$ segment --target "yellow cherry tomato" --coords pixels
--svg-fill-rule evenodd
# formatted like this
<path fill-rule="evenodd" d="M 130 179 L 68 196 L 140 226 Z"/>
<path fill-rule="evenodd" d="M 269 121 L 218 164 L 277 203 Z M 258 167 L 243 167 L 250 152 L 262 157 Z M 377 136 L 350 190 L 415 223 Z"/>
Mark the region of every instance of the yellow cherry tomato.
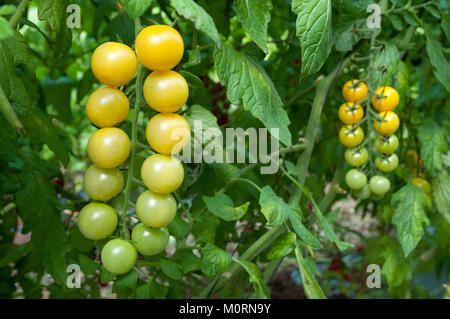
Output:
<path fill-rule="evenodd" d="M 143 163 L 141 167 L 141 177 L 148 189 L 154 192 L 164 194 L 172 193 L 181 186 L 184 178 L 184 169 L 180 161 L 176 158 L 169 155 L 156 154 L 147 158 Z"/>
<path fill-rule="evenodd" d="M 152 118 L 147 125 L 146 132 L 147 141 L 152 148 L 159 153 L 166 154 L 177 154 L 187 145 L 190 139 L 190 127 L 187 121 L 180 115 L 173 113 L 159 113 Z"/>
<path fill-rule="evenodd" d="M 183 76 L 176 72 L 170 70 L 168 71 L 153 71 L 145 80 L 143 88 L 143 93 L 146 101 L 150 107 L 159 112 L 163 112 L 168 113 L 175 112 L 181 108 L 187 101 L 189 92 L 188 85 Z"/>
<path fill-rule="evenodd" d="M 358 102 L 363 100 L 367 95 L 367 87 L 365 83 L 361 81 L 358 83 L 359 80 L 354 79 L 346 82 L 343 87 L 342 92 L 344 99 L 348 102 Z"/>
<path fill-rule="evenodd" d="M 135 44 L 136 53 L 139 60 L 143 65 L 149 69 L 159 71 L 164 71 L 169 70 L 176 66 L 182 58 L 184 50 L 184 44 L 181 36 L 178 31 L 171 27 L 166 25 L 154 25 L 144 28 L 138 35 Z"/>
<path fill-rule="evenodd" d="M 96 131 L 90 138 L 88 142 L 88 157 L 98 166 L 104 168 L 114 168 L 120 165 L 128 158 L 130 151 L 130 140 L 127 134 L 119 128 L 103 128 Z"/>
<path fill-rule="evenodd" d="M 343 127 L 342 127 L 339 132 L 339 139 L 344 146 L 349 147 L 354 147 L 360 145 L 364 138 L 364 131 L 359 126 L 355 128 L 351 125 L 347 125 Z"/>
<path fill-rule="evenodd" d="M 344 104 L 342 104 L 338 111 L 338 115 L 341 122 L 347 125 L 350 124 L 354 124 L 358 123 L 362 119 L 364 115 L 364 111 L 361 105 L 350 102 Z"/>
<path fill-rule="evenodd" d="M 412 184 L 413 184 L 418 187 L 424 191 L 429 195 L 431 195 L 431 188 L 429 182 L 423 178 L 419 177 L 416 177 L 411 180 Z"/>
<path fill-rule="evenodd" d="M 377 89 L 372 97 L 372 104 L 376 110 L 381 111 L 391 111 L 396 108 L 399 102 L 399 95 L 397 91 L 393 88 L 388 86 L 384 86 Z"/>
<path fill-rule="evenodd" d="M 92 56 L 91 63 L 92 70 L 95 76 L 102 84 L 113 87 L 121 86 L 127 84 L 134 76 L 137 70 L 138 65 L 136 56 L 132 50 L 127 46 L 121 43 L 115 42 L 106 42 L 97 47 Z"/>
<path fill-rule="evenodd" d="M 94 200 L 103 201 L 107 201 L 113 198 L 118 195 L 122 191 L 124 184 L 124 177 L 122 173 L 119 169 L 115 168 L 102 168 L 95 165 L 91 165 L 86 171 L 84 175 L 83 183 L 84 189 L 89 196 Z"/>
<path fill-rule="evenodd" d="M 377 115 L 383 119 L 381 122 L 377 120 L 374 121 L 374 125 L 376 130 L 381 134 L 385 135 L 389 135 L 392 134 L 398 129 L 400 122 L 398 117 L 397 114 L 391 111 L 386 111 L 388 112 L 381 112 Z"/>
<path fill-rule="evenodd" d="M 111 127 L 125 120 L 129 111 L 129 101 L 126 95 L 120 90 L 116 88 L 104 87 L 97 90 L 89 96 L 86 106 L 86 112 L 89 119 L 93 124 L 100 128 Z"/>

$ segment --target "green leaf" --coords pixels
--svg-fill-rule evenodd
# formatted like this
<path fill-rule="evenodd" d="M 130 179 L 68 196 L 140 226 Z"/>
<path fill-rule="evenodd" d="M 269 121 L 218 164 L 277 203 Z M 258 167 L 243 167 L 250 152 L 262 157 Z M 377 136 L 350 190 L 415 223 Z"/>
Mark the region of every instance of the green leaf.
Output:
<path fill-rule="evenodd" d="M 184 249 L 186 250 L 177 250 L 175 254 L 173 255 L 172 260 L 177 262 L 180 267 L 181 271 L 185 274 L 199 269 L 200 267 L 200 263 L 201 259 L 197 256 L 190 250 Z"/>
<path fill-rule="evenodd" d="M 408 259 L 406 259 L 402 252 L 402 249 L 399 244 L 386 235 L 380 240 L 379 245 L 383 247 L 381 251 L 381 256 L 385 259 L 381 270 L 382 274 L 386 276 L 390 288 L 398 286 L 404 282 L 411 278 L 412 268 Z"/>
<path fill-rule="evenodd" d="M 304 244 L 309 245 L 314 249 L 321 249 L 323 246 L 317 238 L 305 227 L 301 221 L 300 217 L 296 212 L 292 212 L 289 217 L 290 222 L 293 229 L 303 242 Z"/>
<path fill-rule="evenodd" d="M 268 225 L 274 226 L 283 224 L 286 221 L 290 214 L 291 207 L 281 199 L 275 194 L 270 186 L 266 185 L 262 190 L 259 199 L 259 203 L 261 207 L 261 211 L 266 218 Z"/>
<path fill-rule="evenodd" d="M 302 72 L 301 77 L 305 78 L 314 73 L 320 70 L 327 58 L 331 50 L 331 19 L 332 13 L 330 0 L 292 0 L 292 11 L 297 14 L 296 27 L 296 34 L 300 41 L 300 45 L 302 50 Z"/>
<path fill-rule="evenodd" d="M 277 239 L 271 246 L 272 247 L 269 251 L 267 255 L 267 259 L 271 260 L 283 257 L 289 255 L 295 247 L 296 238 L 296 234 L 292 232 L 288 232 L 283 234 L 279 237 Z"/>
<path fill-rule="evenodd" d="M 130 17 L 134 19 L 141 16 L 151 5 L 152 4 L 152 0 L 126 0 L 125 3 L 125 7 Z"/>
<path fill-rule="evenodd" d="M 432 180 L 432 191 L 433 199 L 437 209 L 447 221 L 450 225 L 450 176 L 444 171 L 446 170 L 441 170 L 437 177 Z"/>
<path fill-rule="evenodd" d="M 0 40 L 3 40 L 8 38 L 14 36 L 14 31 L 11 27 L 6 19 L 2 17 L 0 17 Z"/>
<path fill-rule="evenodd" d="M 195 75 L 190 72 L 181 70 L 183 71 L 179 71 L 179 75 L 180 73 L 186 80 L 189 86 L 190 87 L 194 89 L 205 87 L 201 79 Z"/>
<path fill-rule="evenodd" d="M 398 49 L 394 43 L 390 42 L 386 42 L 383 49 L 379 51 L 375 54 L 374 63 L 374 69 L 380 70 L 378 72 L 374 72 L 373 74 L 374 79 L 373 79 L 375 87 L 378 87 L 384 85 L 391 85 L 398 73 L 398 62 L 400 59 L 400 53 Z"/>
<path fill-rule="evenodd" d="M 84 274 L 85 273 L 87 275 L 93 275 L 97 272 L 96 271 L 100 269 L 100 264 L 99 264 L 90 258 L 85 255 L 81 254 L 79 254 L 78 257 L 80 267 Z"/>
<path fill-rule="evenodd" d="M 91 240 L 84 237 L 81 233 L 78 227 L 69 230 L 71 244 L 72 244 L 74 248 L 81 252 L 88 252 L 94 248 L 94 242 Z"/>
<path fill-rule="evenodd" d="M 56 195 L 47 183 L 44 182 L 45 177 L 38 171 L 32 171 L 24 170 L 21 176 L 24 188 L 16 193 L 16 199 L 18 206 L 20 216 L 24 222 L 24 226 L 27 230 L 32 232 L 31 241 L 34 250 L 39 254 L 41 263 L 57 283 L 61 285 L 65 283 L 67 277 L 65 255 L 69 248 L 64 225 L 61 221 L 59 213 L 57 213 L 54 202 Z"/>
<path fill-rule="evenodd" d="M 224 194 L 219 193 L 212 197 L 202 196 L 202 197 L 209 211 L 218 217 L 226 221 L 234 221 L 240 219 L 247 211 L 250 202 L 247 202 L 240 206 L 234 208 L 234 204 L 231 198 Z"/>
<path fill-rule="evenodd" d="M 263 68 L 251 58 L 242 53 L 234 50 L 225 44 L 222 50 L 214 49 L 214 62 L 218 76 L 222 84 L 227 87 L 227 97 L 234 105 L 242 105 L 244 109 L 250 111 L 254 117 L 260 119 L 273 135 L 273 129 L 279 129 L 279 140 L 287 146 L 291 146 L 291 135 L 288 128 L 290 121 L 284 108 L 280 97 L 272 81 Z"/>
<path fill-rule="evenodd" d="M 101 266 L 101 276 L 100 274 L 101 283 L 104 284 L 113 281 L 115 277 L 115 275 L 107 270 L 102 264 Z"/>
<path fill-rule="evenodd" d="M 72 120 L 72 112 L 70 106 L 70 101 L 71 89 L 76 83 L 69 78 L 64 76 L 54 80 L 49 78 L 45 78 L 42 83 L 42 85 L 47 106 L 48 105 L 52 105 L 57 110 L 58 114 L 57 118 L 69 124 Z"/>
<path fill-rule="evenodd" d="M 145 283 L 145 284 L 138 286 L 136 290 L 136 298 L 139 299 L 149 299 L 150 297 L 150 283 Z"/>
<path fill-rule="evenodd" d="M 2 5 L 0 8 L 0 15 L 8 15 L 13 14 L 16 9 L 15 5 L 7 4 L 6 5 Z"/>
<path fill-rule="evenodd" d="M 190 228 L 189 224 L 183 220 L 179 214 L 177 214 L 172 222 L 167 226 L 170 234 L 176 238 L 183 238 L 189 234 Z"/>
<path fill-rule="evenodd" d="M 446 134 L 442 128 L 435 122 L 429 118 L 425 118 L 422 124 L 418 128 L 418 137 L 421 143 L 421 158 L 423 159 L 425 167 L 430 174 L 434 176 L 441 170 L 443 166 L 443 162 L 442 155 L 447 151 Z"/>
<path fill-rule="evenodd" d="M 117 278 L 114 282 L 113 288 L 113 292 L 117 294 L 117 298 L 125 299 L 129 299 L 134 298 L 137 284 L 138 276 L 137 272 L 133 269 L 132 270 L 125 274 L 117 276 Z"/>
<path fill-rule="evenodd" d="M 160 265 L 163 272 L 169 277 L 176 280 L 180 280 L 181 279 L 183 275 L 180 268 L 182 268 L 177 263 L 171 260 L 163 259 L 160 260 Z"/>
<path fill-rule="evenodd" d="M 195 28 L 205 33 L 210 39 L 214 41 L 218 48 L 221 46 L 219 34 L 213 20 L 209 14 L 199 5 L 192 0 L 171 0 L 172 7 L 174 7 L 178 14 L 193 22 L 194 22 Z"/>
<path fill-rule="evenodd" d="M 202 272 L 208 276 L 213 277 L 217 276 L 227 270 L 231 263 L 232 259 L 229 253 L 217 247 L 211 243 L 207 243 L 201 250 L 202 260 L 201 258 L 200 268 Z"/>
<path fill-rule="evenodd" d="M 210 111 L 199 105 L 195 104 L 196 105 L 192 105 L 184 115 L 185 118 L 188 122 L 192 130 L 194 129 L 194 121 L 198 120 L 202 122 L 202 132 L 209 128 L 219 128 L 219 127 L 217 123 L 217 119 Z"/>
<path fill-rule="evenodd" d="M 320 286 L 315 279 L 313 275 L 309 270 L 305 262 L 301 253 L 300 249 L 297 247 L 295 251 L 296 256 L 303 287 L 305 294 L 308 299 L 327 299 L 323 292 Z"/>
<path fill-rule="evenodd" d="M 258 299 L 266 299 L 270 298 L 269 290 L 267 286 L 263 284 L 263 275 L 259 268 L 253 263 L 235 258 L 233 260 L 244 268 L 244 269 L 249 275 L 249 282 L 253 284 L 254 290 L 254 295 L 251 297 Z"/>
<path fill-rule="evenodd" d="M 444 51 L 441 44 L 439 40 L 439 35 L 436 31 L 436 26 L 431 24 L 426 24 L 424 28 L 426 37 L 426 50 L 433 68 L 433 72 L 438 80 L 443 84 L 447 91 L 450 91 L 450 64 L 444 54 Z"/>
<path fill-rule="evenodd" d="M 271 17 L 270 12 L 272 9 L 272 5 L 271 0 L 235 0 L 235 8 L 237 16 L 245 31 L 260 48 L 267 54 L 268 50 L 266 42 L 267 40 L 267 26 Z"/>
<path fill-rule="evenodd" d="M 391 204 L 395 209 L 392 222 L 397 228 L 397 234 L 406 258 L 417 245 L 423 235 L 423 224 L 430 224 L 424 210 L 431 207 L 431 201 L 428 195 L 424 191 L 410 183 L 409 183 L 393 194 Z"/>

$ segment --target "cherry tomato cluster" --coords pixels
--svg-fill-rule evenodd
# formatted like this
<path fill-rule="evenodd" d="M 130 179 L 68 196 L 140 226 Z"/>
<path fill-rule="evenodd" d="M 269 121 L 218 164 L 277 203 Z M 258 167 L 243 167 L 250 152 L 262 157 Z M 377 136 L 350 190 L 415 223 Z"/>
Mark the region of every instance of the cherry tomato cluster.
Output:
<path fill-rule="evenodd" d="M 93 73 L 100 82 L 106 86 L 97 90 L 89 97 L 86 107 L 87 115 L 91 122 L 99 128 L 90 138 L 88 144 L 88 156 L 94 164 L 86 172 L 84 178 L 84 189 L 92 200 L 106 202 L 118 195 L 124 187 L 124 178 L 118 167 L 128 159 L 131 147 L 128 135 L 120 129 L 114 126 L 126 119 L 129 111 L 129 99 L 118 87 L 127 84 L 134 76 L 138 67 L 138 60 L 146 67 L 152 71 L 145 80 L 143 86 L 143 94 L 148 105 L 159 113 L 150 120 L 146 128 L 146 137 L 149 144 L 158 154 L 151 155 L 143 163 L 141 169 L 141 177 L 148 189 L 139 196 L 136 203 L 136 213 L 141 222 L 132 229 L 131 240 L 116 238 L 108 241 L 102 248 L 101 259 L 105 268 L 116 275 L 128 272 L 136 263 L 139 253 L 145 256 L 155 255 L 163 251 L 169 240 L 169 233 L 166 227 L 174 219 L 177 209 L 177 202 L 171 194 L 181 185 L 184 177 L 184 170 L 180 161 L 172 155 L 182 150 L 190 140 L 190 127 L 186 120 L 180 115 L 173 113 L 177 111 L 186 103 L 189 93 L 187 81 L 178 73 L 170 70 L 177 65 L 183 56 L 184 44 L 181 35 L 172 27 L 164 25 L 153 25 L 143 29 L 137 36 L 135 44 L 136 55 L 127 45 L 110 41 L 97 47 L 92 56 L 91 62 Z M 104 203 L 91 202 L 81 210 L 78 221 L 80 230 L 85 237 L 94 240 L 104 239 L 112 235 L 118 224 L 117 214 L 112 207 Z"/>
<path fill-rule="evenodd" d="M 363 108 L 359 103 L 367 98 L 368 89 L 365 83 L 359 80 L 352 80 L 346 82 L 342 90 L 343 97 L 347 101 L 338 109 L 338 114 L 339 118 L 344 125 L 339 132 L 339 138 L 342 144 L 347 147 L 344 157 L 347 163 L 354 168 L 350 169 L 346 174 L 345 179 L 347 185 L 362 199 L 368 199 L 372 194 L 377 198 L 381 198 L 390 188 L 390 182 L 386 177 L 379 175 L 374 175 L 368 182 L 366 174 L 361 169 L 369 160 L 371 150 L 367 150 L 362 143 L 364 139 L 364 132 L 359 124 L 363 121 L 365 113 Z M 393 134 L 399 128 L 399 118 L 393 111 L 399 102 L 399 96 L 397 92 L 394 88 L 388 86 L 384 86 L 377 89 L 372 96 L 371 102 L 373 107 L 380 112 L 374 121 L 374 127 L 378 134 L 374 142 L 375 148 L 378 153 L 375 159 L 375 165 L 378 170 L 384 173 L 391 172 L 397 168 L 398 164 L 398 158 L 395 152 L 399 144 L 398 138 Z"/>

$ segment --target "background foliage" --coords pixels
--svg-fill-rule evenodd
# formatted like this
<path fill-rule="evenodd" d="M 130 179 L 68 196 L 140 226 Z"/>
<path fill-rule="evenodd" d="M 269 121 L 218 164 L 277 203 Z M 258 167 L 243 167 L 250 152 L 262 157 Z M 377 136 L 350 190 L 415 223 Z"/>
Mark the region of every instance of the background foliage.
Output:
<path fill-rule="evenodd" d="M 379 0 L 382 16 L 380 29 L 368 29 L 366 22 L 370 0 L 282 0 L 278 1 L 172 0 L 117 1 L 103 0 L 16 1 L 5 0 L 0 8 L 0 188 L 0 297 L 7 298 L 23 296 L 27 298 L 98 298 L 114 293 L 120 298 L 170 298 L 219 296 L 226 298 L 271 297 L 275 272 L 288 269 L 307 297 L 392 298 L 441 298 L 446 294 L 443 284 L 449 283 L 450 212 L 449 93 L 449 10 L 447 1 Z M 87 98 L 99 85 L 90 69 L 90 56 L 98 45 L 107 41 L 120 41 L 132 47 L 135 37 L 135 19 L 139 17 L 144 26 L 155 23 L 174 24 L 183 37 L 187 51 L 179 68 L 190 84 L 190 95 L 184 115 L 190 121 L 202 119 L 205 127 L 280 128 L 282 169 L 271 175 L 261 175 L 257 164 L 185 164 L 186 179 L 176 194 L 180 211 L 168 230 L 175 239 L 165 254 L 139 260 L 137 270 L 114 278 L 99 262 L 99 250 L 103 243 L 85 239 L 76 226 L 76 213 L 90 200 L 82 189 L 82 175 L 89 162 L 86 153 L 87 140 L 95 129 L 89 122 L 84 109 Z M 341 87 L 352 78 L 371 79 L 373 88 L 383 85 L 395 86 L 401 97 L 397 110 L 402 124 L 398 132 L 400 167 L 390 175 L 391 191 L 380 200 L 354 200 L 342 179 L 349 166 L 343 162 L 343 148 L 336 138 L 339 125 L 337 110 L 342 103 Z M 84 274 L 82 289 L 69 289 L 66 285 L 68 264 L 79 264 Z M 365 283 L 367 264 L 381 265 L 382 289 L 368 289 Z M 81 28 L 67 28 L 67 6 L 72 3 L 81 7 Z M 432 197 L 409 182 L 419 172 L 432 184 Z M 145 104 L 139 123 L 139 140 L 145 141 L 144 127 L 154 113 Z M 406 155 L 408 149 L 416 149 L 420 160 L 415 163 Z M 136 184 L 131 195 L 133 202 L 144 189 Z M 359 225 L 347 225 L 351 216 L 361 216 Z M 121 195 L 109 204 L 121 211 Z M 121 127 L 130 135 L 131 125 L 129 121 Z M 132 81 L 124 90 L 130 94 L 134 85 Z M 139 172 L 141 159 L 133 163 Z"/>

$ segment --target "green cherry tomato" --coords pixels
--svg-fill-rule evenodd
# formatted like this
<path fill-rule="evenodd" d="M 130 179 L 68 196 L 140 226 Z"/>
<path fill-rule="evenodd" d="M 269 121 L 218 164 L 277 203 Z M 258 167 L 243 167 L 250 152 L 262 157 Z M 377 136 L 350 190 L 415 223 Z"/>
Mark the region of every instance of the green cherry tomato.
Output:
<path fill-rule="evenodd" d="M 396 154 L 391 154 L 391 155 L 387 157 L 383 157 L 379 155 L 375 158 L 375 165 L 380 171 L 385 172 L 390 172 L 394 170 L 398 167 L 398 158 Z"/>
<path fill-rule="evenodd" d="M 148 157 L 143 163 L 141 167 L 141 177 L 147 188 L 154 192 L 165 194 L 173 192 L 181 186 L 184 178 L 184 169 L 180 161 L 176 157 L 172 157 L 168 155 L 159 154 L 155 154 Z"/>
<path fill-rule="evenodd" d="M 91 165 L 86 171 L 84 175 L 83 185 L 86 192 L 93 200 L 103 201 L 107 201 L 115 197 L 122 191 L 124 184 L 124 178 L 122 173 L 119 169 L 115 168 L 102 168 L 96 165 Z"/>
<path fill-rule="evenodd" d="M 146 226 L 153 227 L 162 227 L 166 226 L 171 223 L 174 218 L 176 214 L 177 208 L 177 204 L 175 200 L 172 195 L 168 194 L 162 194 L 156 193 L 148 190 L 139 195 L 136 204 L 136 211 L 139 218 Z"/>
<path fill-rule="evenodd" d="M 350 169 L 347 173 L 345 177 L 346 184 L 353 190 L 359 190 L 363 188 L 367 183 L 367 179 L 366 175 L 362 172 L 356 169 Z"/>
<path fill-rule="evenodd" d="M 107 237 L 113 233 L 116 228 L 118 222 L 118 218 L 116 213 L 113 208 L 108 205 L 101 203 L 91 203 L 83 207 L 83 208 L 80 212 L 78 219 L 78 223 L 80 231 L 86 238 L 93 240 L 98 240 L 103 239 Z"/>
<path fill-rule="evenodd" d="M 345 159 L 348 164 L 355 167 L 361 166 L 367 162 L 368 158 L 368 153 L 367 148 L 363 147 L 359 149 L 357 148 L 350 148 L 346 149 L 345 154 Z"/>
<path fill-rule="evenodd" d="M 122 239 L 113 239 L 106 243 L 103 247 L 101 253 L 101 257 L 102 263 L 107 270 L 114 274 L 122 274 L 126 273 L 131 270 L 136 263 L 137 259 L 137 253 L 135 247 L 129 242 Z"/>
<path fill-rule="evenodd" d="M 378 135 L 376 139 L 375 140 L 375 147 L 377 151 L 381 153 L 386 155 L 390 155 L 394 153 L 397 149 L 399 144 L 399 141 L 395 134 L 388 136 Z"/>
<path fill-rule="evenodd" d="M 367 199 L 371 196 L 371 192 L 369 186 L 370 185 L 365 185 L 362 189 L 353 191 L 354 195 L 360 199 L 363 200 Z"/>
<path fill-rule="evenodd" d="M 142 255 L 147 256 L 152 256 L 158 254 L 164 250 L 169 240 L 169 231 L 165 228 L 152 228 L 148 227 L 141 223 L 134 227 L 132 234 L 132 239 L 136 248 Z"/>
<path fill-rule="evenodd" d="M 382 196 L 389 191 L 390 187 L 390 182 L 386 177 L 378 175 L 375 175 L 370 179 L 369 184 L 370 190 L 374 195 L 378 196 Z"/>

